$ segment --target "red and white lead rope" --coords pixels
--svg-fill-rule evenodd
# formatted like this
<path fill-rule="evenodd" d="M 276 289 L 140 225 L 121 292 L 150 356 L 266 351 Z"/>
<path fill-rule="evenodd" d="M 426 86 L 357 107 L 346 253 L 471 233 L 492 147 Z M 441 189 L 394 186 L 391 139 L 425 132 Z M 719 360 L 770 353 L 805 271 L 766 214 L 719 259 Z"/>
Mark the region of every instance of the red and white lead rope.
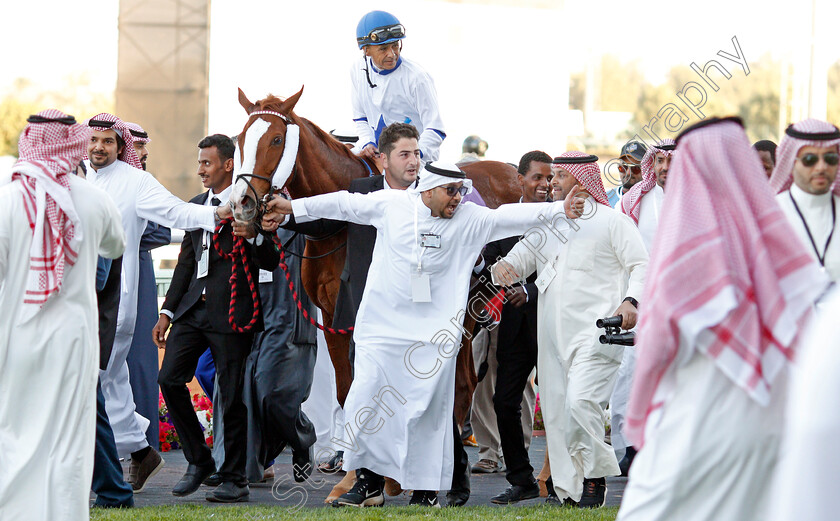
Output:
<path fill-rule="evenodd" d="M 258 290 L 250 271 L 248 260 L 248 253 L 242 237 L 234 237 L 234 244 L 230 253 L 224 253 L 219 245 L 218 235 L 223 226 L 233 221 L 229 218 L 220 222 L 214 233 L 213 242 L 218 252 L 223 258 L 232 260 L 232 273 L 230 278 L 231 290 L 231 301 L 229 315 L 229 321 L 233 329 L 238 332 L 246 332 L 251 330 L 256 322 L 259 315 L 259 309 Z M 234 314 L 237 295 L 236 282 L 236 263 L 243 264 L 254 304 L 254 311 L 251 321 L 244 327 L 236 326 Z M 308 312 L 303 305 L 295 288 L 289 268 L 285 261 L 285 256 L 282 243 L 277 235 L 273 235 L 273 239 L 280 253 L 280 261 L 279 266 L 284 270 L 287 283 L 296 305 L 306 320 L 319 329 L 325 332 L 337 335 L 346 335 L 351 334 L 354 328 L 336 329 L 319 324 Z"/>

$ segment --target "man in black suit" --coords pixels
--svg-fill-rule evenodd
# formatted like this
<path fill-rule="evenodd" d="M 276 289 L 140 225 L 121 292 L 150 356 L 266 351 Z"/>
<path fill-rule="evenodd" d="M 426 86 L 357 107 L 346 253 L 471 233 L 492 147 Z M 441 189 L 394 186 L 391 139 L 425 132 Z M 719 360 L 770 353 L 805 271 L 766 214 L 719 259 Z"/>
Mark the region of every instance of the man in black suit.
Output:
<path fill-rule="evenodd" d="M 186 385 L 193 377 L 199 358 L 209 345 L 215 362 L 221 399 L 215 406 L 221 407 L 224 419 L 223 433 L 225 458 L 219 472 L 222 483 L 207 494 L 206 500 L 216 502 L 248 501 L 249 495 L 248 482 L 245 476 L 247 413 L 242 397 L 244 364 L 251 348 L 254 333 L 263 329 L 262 315 L 250 331 L 242 333 L 235 332 L 228 320 L 231 300 L 231 260 L 221 257 L 212 243 L 213 235 L 198 229 L 185 235 L 178 261 L 158 322 L 153 331 L 156 344 L 166 350 L 158 380 L 189 465 L 186 473 L 172 491 L 177 497 L 192 494 L 216 469 L 193 408 Z M 207 191 L 191 199 L 193 203 L 208 205 L 227 203 L 232 183 L 234 145 L 229 137 L 217 134 L 204 138 L 199 144 L 198 173 Z M 222 229 L 218 238 L 223 252 L 231 251 L 235 235 L 248 238 L 250 271 L 255 279 L 259 269 L 272 270 L 279 264 L 279 253 L 270 237 L 256 234 L 253 227 L 235 223 Z M 243 266 L 237 267 L 237 280 L 240 285 L 234 310 L 235 323 L 241 327 L 250 321 L 255 306 L 260 306 L 258 292 L 254 303 Z M 171 321 L 173 326 L 169 338 L 164 338 Z"/>
<path fill-rule="evenodd" d="M 502 493 L 490 499 L 493 503 L 508 504 L 539 497 L 539 490 L 528 455 L 521 422 L 523 393 L 537 361 L 537 291 L 535 274 L 526 280 L 526 284 L 507 289 L 499 325 L 496 355 L 498 363 L 493 401 L 500 440 L 506 468 L 506 477 L 511 486 Z M 520 202 L 546 202 L 551 175 L 551 157 L 541 151 L 531 151 L 522 156 L 518 169 L 522 195 Z M 491 279 L 488 267 L 507 254 L 516 244 L 521 237 L 515 236 L 488 243 L 483 253 L 486 279 Z"/>

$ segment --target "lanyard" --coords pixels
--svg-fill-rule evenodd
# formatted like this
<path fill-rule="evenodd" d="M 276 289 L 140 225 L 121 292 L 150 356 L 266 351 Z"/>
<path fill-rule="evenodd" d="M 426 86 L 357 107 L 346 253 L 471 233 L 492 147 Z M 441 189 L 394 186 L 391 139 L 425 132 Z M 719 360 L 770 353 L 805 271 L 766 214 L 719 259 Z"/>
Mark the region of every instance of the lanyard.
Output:
<path fill-rule="evenodd" d="M 418 255 L 418 259 L 417 270 L 419 274 L 422 270 L 422 257 L 424 252 L 426 248 L 421 244 L 420 237 L 418 227 L 418 203 L 419 197 L 414 199 L 414 226 L 415 240 L 419 250 Z"/>
<path fill-rule="evenodd" d="M 832 221 L 831 231 L 828 236 L 822 255 L 820 254 L 808 224 L 790 191 L 788 191 L 790 198 L 805 228 L 813 248 L 820 264 L 823 268 L 825 265 L 825 258 L 827 254 L 827 251 L 832 239 L 836 223 L 836 213 L 834 197 L 832 194 L 831 199 Z"/>

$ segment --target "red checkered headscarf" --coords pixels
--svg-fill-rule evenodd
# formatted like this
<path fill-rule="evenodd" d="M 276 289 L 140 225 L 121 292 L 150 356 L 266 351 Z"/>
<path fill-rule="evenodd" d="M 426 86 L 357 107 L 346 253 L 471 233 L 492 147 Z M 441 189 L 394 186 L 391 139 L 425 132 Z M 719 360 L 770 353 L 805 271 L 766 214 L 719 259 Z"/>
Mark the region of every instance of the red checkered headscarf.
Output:
<path fill-rule="evenodd" d="M 79 244 L 82 239 L 82 229 L 70 192 L 70 185 L 67 175 L 75 170 L 85 153 L 91 130 L 75 122 L 74 118 L 51 108 L 28 118 L 28 122 L 19 139 L 19 159 L 12 168 L 12 180 L 18 180 L 22 189 L 25 214 L 33 234 L 30 250 L 30 264 L 21 316 L 22 323 L 35 315 L 53 294 L 57 294 L 61 289 L 65 268 L 75 263 Z"/>
<path fill-rule="evenodd" d="M 770 178 L 770 184 L 775 193 L 779 193 L 788 190 L 793 182 L 793 173 L 794 163 L 800 149 L 807 146 L 823 148 L 837 147 L 840 143 L 840 130 L 830 123 L 815 119 L 806 119 L 788 127 L 776 152 L 776 163 Z M 840 196 L 840 176 L 838 176 L 832 186 L 834 194 Z"/>
<path fill-rule="evenodd" d="M 138 124 L 131 122 L 125 122 L 125 124 L 129 129 L 133 137 L 135 142 L 139 142 L 147 144 L 151 142 L 147 132 Z"/>
<path fill-rule="evenodd" d="M 609 206 L 608 198 L 601 177 L 600 169 L 597 163 L 598 157 L 593 155 L 589 155 L 578 151 L 570 151 L 564 153 L 557 157 L 552 161 L 552 169 L 556 170 L 561 168 L 569 172 L 597 202 Z"/>
<path fill-rule="evenodd" d="M 799 241 L 790 239 L 796 235 L 779 205 L 741 125 L 737 118 L 710 118 L 690 128 L 679 137 L 679 151 L 671 168 L 676 173 L 668 180 L 668 194 L 663 203 L 658 233 L 653 245 L 638 327 L 637 358 L 624 432 L 638 449 L 644 444 L 645 425 L 650 414 L 663 405 L 676 385 L 673 369 L 697 351 L 712 359 L 717 368 L 759 404 L 767 405 L 775 376 L 792 360 L 799 327 L 828 282 L 816 262 Z M 734 181 L 740 189 L 731 190 Z"/>
<path fill-rule="evenodd" d="M 89 119 L 86 123 L 92 129 L 98 131 L 114 130 L 125 143 L 123 151 L 118 157 L 118 159 L 138 169 L 142 170 L 142 164 L 139 159 L 133 145 L 135 139 L 126 123 L 114 115 L 107 113 L 101 113 Z M 101 122 L 110 123 L 110 125 L 97 125 L 97 122 Z"/>
<path fill-rule="evenodd" d="M 642 170 L 642 180 L 637 183 L 627 192 L 623 196 L 621 200 L 621 211 L 632 218 L 637 225 L 638 223 L 642 197 L 656 186 L 656 176 L 653 168 L 655 160 L 656 154 L 661 154 L 667 157 L 673 155 L 674 150 L 670 148 L 676 145 L 675 140 L 667 138 L 648 148 L 644 156 L 640 165 Z M 666 147 L 669 149 L 662 149 L 657 147 Z"/>

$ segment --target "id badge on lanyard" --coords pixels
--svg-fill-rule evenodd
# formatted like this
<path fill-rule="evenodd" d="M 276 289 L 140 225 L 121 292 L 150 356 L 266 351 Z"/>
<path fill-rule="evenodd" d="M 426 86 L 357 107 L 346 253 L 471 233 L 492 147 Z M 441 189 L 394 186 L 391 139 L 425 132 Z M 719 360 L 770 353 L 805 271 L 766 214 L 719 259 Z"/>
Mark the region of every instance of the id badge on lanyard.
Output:
<path fill-rule="evenodd" d="M 556 276 L 557 272 L 552 263 L 547 263 L 543 268 L 541 272 L 535 282 L 540 294 L 544 293 Z M 555 261 L 557 260 L 555 257 Z"/>
<path fill-rule="evenodd" d="M 201 255 L 198 261 L 197 271 L 196 276 L 197 279 L 203 278 L 207 276 L 209 272 L 209 246 L 207 238 L 208 232 L 204 231 L 202 237 L 202 246 Z"/>

